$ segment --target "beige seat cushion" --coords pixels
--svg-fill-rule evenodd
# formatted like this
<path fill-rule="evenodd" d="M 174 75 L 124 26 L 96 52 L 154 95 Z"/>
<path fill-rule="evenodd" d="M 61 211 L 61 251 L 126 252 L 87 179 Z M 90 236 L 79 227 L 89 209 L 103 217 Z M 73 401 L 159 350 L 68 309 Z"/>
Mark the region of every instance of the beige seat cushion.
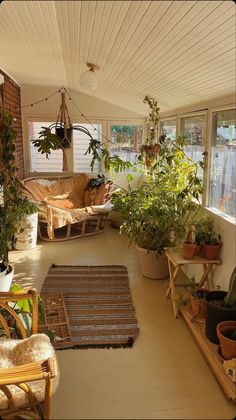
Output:
<path fill-rule="evenodd" d="M 51 344 L 49 338 L 44 334 L 35 334 L 28 338 L 21 340 L 16 340 L 5 338 L 0 338 L 0 368 L 8 368 L 25 364 L 35 361 L 40 362 L 52 357 L 56 358 L 54 349 Z M 29 403 L 27 394 L 15 385 L 9 385 L 8 387 L 13 396 L 14 403 L 14 407 L 24 407 Z M 45 386 L 45 381 L 43 380 L 29 382 L 28 385 L 36 397 L 37 401 L 41 402 L 44 400 Z M 4 409 L 8 408 L 8 400 L 4 393 L 0 389 L 0 409 Z M 59 371 L 57 367 L 57 375 L 54 381 L 54 393 L 58 385 L 59 379 Z"/>

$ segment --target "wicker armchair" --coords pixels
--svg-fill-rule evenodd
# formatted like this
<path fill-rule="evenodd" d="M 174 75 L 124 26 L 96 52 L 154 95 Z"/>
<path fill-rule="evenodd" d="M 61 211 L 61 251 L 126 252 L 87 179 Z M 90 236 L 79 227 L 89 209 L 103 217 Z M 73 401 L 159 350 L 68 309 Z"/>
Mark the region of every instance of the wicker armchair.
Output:
<path fill-rule="evenodd" d="M 53 390 L 53 378 L 57 376 L 57 366 L 54 350 L 47 336 L 43 334 L 37 334 L 38 330 L 38 310 L 37 291 L 33 289 L 24 291 L 0 293 L 0 327 L 1 331 L 0 346 L 0 418 L 4 420 L 20 418 L 45 419 L 50 419 L 50 409 Z M 27 338 L 27 332 L 23 322 L 14 309 L 14 304 L 23 298 L 31 299 L 32 315 L 31 335 Z M 21 335 L 21 339 L 15 337 L 17 328 L 17 336 Z"/>

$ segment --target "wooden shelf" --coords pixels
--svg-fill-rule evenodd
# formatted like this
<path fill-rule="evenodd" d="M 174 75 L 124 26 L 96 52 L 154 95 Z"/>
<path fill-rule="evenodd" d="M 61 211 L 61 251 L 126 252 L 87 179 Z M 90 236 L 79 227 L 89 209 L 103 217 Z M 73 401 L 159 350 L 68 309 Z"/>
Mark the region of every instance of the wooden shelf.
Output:
<path fill-rule="evenodd" d="M 231 402 L 236 403 L 236 383 L 231 380 L 226 374 L 223 367 L 223 360 L 219 353 L 219 346 L 209 341 L 205 336 L 205 326 L 203 322 L 192 321 L 192 316 L 189 310 L 180 308 L 181 313 L 196 341 L 199 347 L 210 367 L 215 376 L 223 390 L 227 398 Z"/>

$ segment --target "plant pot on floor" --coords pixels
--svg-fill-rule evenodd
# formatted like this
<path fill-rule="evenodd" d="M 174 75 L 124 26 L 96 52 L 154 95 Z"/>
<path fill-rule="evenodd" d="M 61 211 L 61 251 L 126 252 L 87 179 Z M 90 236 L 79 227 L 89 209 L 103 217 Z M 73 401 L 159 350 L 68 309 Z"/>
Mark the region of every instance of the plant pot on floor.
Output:
<path fill-rule="evenodd" d="M 38 213 L 35 213 L 27 215 L 24 216 L 19 224 L 18 229 L 16 236 L 16 240 L 15 247 L 16 250 L 23 250 L 32 249 L 36 247 L 37 241 L 37 237 L 38 217 Z"/>
<path fill-rule="evenodd" d="M 230 320 L 228 321 L 224 321 L 218 324 L 217 327 L 217 335 L 220 343 L 221 353 L 224 358 L 228 360 L 231 359 L 236 358 L 236 321 L 232 321 Z"/>
<path fill-rule="evenodd" d="M 14 269 L 10 264 L 8 267 L 8 269 L 4 275 L 3 276 L 1 272 L 0 281 L 0 292 L 7 292 L 10 290 L 11 284 L 13 279 Z"/>
<path fill-rule="evenodd" d="M 161 279 L 168 278 L 169 276 L 168 263 L 167 258 L 164 254 L 162 255 L 157 254 L 157 252 L 152 250 L 148 251 L 147 249 L 137 247 L 140 262 L 141 266 L 141 270 L 143 275 L 144 276 L 151 279 Z"/>
<path fill-rule="evenodd" d="M 236 320 L 236 308 L 227 308 L 223 306 L 225 297 L 227 293 L 223 291 L 211 291 L 206 296 L 206 315 L 205 334 L 208 339 L 215 344 L 219 344 L 219 340 L 217 336 L 217 332 L 216 329 L 218 324 L 223 321 L 232 320 Z"/>

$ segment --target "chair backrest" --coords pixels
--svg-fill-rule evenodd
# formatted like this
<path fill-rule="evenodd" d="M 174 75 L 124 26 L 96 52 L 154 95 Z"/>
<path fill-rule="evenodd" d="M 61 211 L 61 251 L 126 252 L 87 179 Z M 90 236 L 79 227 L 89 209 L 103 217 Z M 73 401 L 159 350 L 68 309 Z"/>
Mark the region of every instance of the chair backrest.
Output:
<path fill-rule="evenodd" d="M 38 333 L 38 293 L 36 289 L 25 290 L 12 292 L 0 292 L 0 328 L 1 336 L 6 336 L 9 338 L 25 338 L 29 335 Z M 30 331 L 28 331 L 27 324 L 19 310 L 17 308 L 17 302 L 22 301 L 22 299 L 29 299 L 31 312 L 30 313 Z M 25 318 L 27 321 L 27 316 Z"/>

